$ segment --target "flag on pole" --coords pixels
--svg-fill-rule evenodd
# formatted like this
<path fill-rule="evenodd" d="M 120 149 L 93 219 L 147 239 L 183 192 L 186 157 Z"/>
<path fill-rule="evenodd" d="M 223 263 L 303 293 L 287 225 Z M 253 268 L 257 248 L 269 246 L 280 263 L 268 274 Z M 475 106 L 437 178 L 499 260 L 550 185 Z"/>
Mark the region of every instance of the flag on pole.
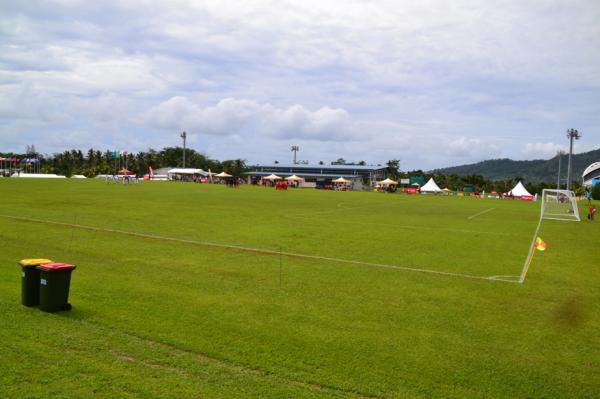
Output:
<path fill-rule="evenodd" d="M 545 251 L 547 247 L 547 244 L 539 237 L 537 237 L 537 238 L 534 245 L 537 250 L 541 251 Z"/>

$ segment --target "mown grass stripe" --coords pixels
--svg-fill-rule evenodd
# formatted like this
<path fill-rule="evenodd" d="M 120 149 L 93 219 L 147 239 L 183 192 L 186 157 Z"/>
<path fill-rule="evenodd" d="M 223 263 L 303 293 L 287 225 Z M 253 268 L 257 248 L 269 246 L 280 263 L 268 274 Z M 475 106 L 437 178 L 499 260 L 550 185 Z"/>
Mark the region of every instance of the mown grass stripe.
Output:
<path fill-rule="evenodd" d="M 452 277 L 479 280 L 509 282 L 514 283 L 515 281 L 509 279 L 495 278 L 498 276 L 486 276 L 440 271 L 429 269 L 411 267 L 367 262 L 338 258 L 289 252 L 249 247 L 229 244 L 217 243 L 206 241 L 193 240 L 162 236 L 121 230 L 76 224 L 46 220 L 17 216 L 0 214 L 0 217 L 16 220 L 45 224 L 49 224 L 95 231 L 120 234 L 149 239 L 169 241 L 206 246 L 273 255 L 280 255 L 288 257 L 319 260 L 363 266 L 407 271 Z"/>
<path fill-rule="evenodd" d="M 87 320 L 72 318 L 67 318 L 68 321 L 89 327 L 95 334 L 111 334 L 120 335 L 127 338 L 127 340 L 135 340 L 154 347 L 161 347 L 170 351 L 182 353 L 194 357 L 200 362 L 207 362 L 218 367 L 234 371 L 240 374 L 251 374 L 259 376 L 261 378 L 273 380 L 289 385 L 296 386 L 310 391 L 325 392 L 347 396 L 351 396 L 360 399 L 376 399 L 374 395 L 340 387 L 333 385 L 316 382 L 305 381 L 276 373 L 265 371 L 259 368 L 255 368 L 229 360 L 209 355 L 167 342 L 139 334 L 123 329 L 97 322 Z M 175 367 L 162 364 L 160 367 L 146 361 L 140 361 L 144 366 L 153 367 L 158 367 L 178 371 Z M 122 360 L 131 361 L 138 361 L 126 355 L 122 355 L 118 356 L 116 351 L 114 354 Z M 0 302 L 6 305 L 12 305 L 13 303 L 0 298 Z"/>

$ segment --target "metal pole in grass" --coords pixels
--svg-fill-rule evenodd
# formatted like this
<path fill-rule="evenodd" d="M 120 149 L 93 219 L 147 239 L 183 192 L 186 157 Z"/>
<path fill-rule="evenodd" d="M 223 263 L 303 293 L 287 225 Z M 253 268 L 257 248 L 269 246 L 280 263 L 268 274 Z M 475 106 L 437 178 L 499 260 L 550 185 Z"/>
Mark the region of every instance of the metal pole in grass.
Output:
<path fill-rule="evenodd" d="M 279 287 L 281 290 L 282 286 L 282 248 L 280 245 L 279 250 Z"/>
<path fill-rule="evenodd" d="M 74 216 L 74 221 L 72 227 L 72 232 L 67 253 L 71 254 L 72 243 L 74 238 L 74 233 L 77 219 L 77 215 Z"/>
<path fill-rule="evenodd" d="M 570 145 L 568 161 L 567 178 L 566 190 L 571 190 L 572 172 L 572 163 L 573 143 L 573 139 L 577 140 L 581 138 L 581 134 L 575 129 L 567 129 L 567 137 L 570 141 Z"/>
<path fill-rule="evenodd" d="M 563 153 L 560 149 L 557 154 L 558 160 L 558 164 L 557 183 L 557 190 L 561 189 L 560 184 L 561 164 L 561 161 Z"/>

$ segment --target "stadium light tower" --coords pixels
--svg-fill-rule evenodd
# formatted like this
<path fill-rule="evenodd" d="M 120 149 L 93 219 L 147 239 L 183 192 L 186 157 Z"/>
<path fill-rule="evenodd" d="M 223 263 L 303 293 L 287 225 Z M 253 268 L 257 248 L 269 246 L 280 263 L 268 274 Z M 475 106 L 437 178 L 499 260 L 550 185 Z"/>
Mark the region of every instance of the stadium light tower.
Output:
<path fill-rule="evenodd" d="M 564 154 L 562 150 L 560 150 L 557 152 L 558 164 L 557 183 L 557 190 L 560 190 L 561 186 L 560 185 L 561 165 L 562 155 L 564 155 Z"/>
<path fill-rule="evenodd" d="M 572 171 L 572 161 L 573 143 L 573 139 L 578 140 L 581 136 L 579 132 L 575 129 L 568 129 L 567 132 L 567 136 L 570 140 L 570 148 L 569 152 L 568 163 L 567 180 L 566 189 L 569 190 L 571 189 Z"/>
<path fill-rule="evenodd" d="M 186 158 L 186 139 L 187 135 L 185 131 L 179 136 L 183 139 L 183 166 L 181 167 L 185 168 Z"/>
<path fill-rule="evenodd" d="M 294 145 L 291 147 L 291 151 L 294 152 L 294 158 L 293 163 L 296 164 L 297 164 L 297 160 L 296 156 L 298 151 L 299 151 L 299 146 Z"/>

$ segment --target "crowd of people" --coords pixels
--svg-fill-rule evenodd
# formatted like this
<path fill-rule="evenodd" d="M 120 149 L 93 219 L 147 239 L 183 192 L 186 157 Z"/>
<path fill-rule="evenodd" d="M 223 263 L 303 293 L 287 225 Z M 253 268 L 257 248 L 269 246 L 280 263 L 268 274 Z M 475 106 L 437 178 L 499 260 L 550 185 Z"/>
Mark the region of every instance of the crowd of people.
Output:
<path fill-rule="evenodd" d="M 128 184 L 140 184 L 140 179 L 139 175 L 105 175 L 104 180 L 106 184 L 117 184 L 122 183 L 123 185 Z"/>

